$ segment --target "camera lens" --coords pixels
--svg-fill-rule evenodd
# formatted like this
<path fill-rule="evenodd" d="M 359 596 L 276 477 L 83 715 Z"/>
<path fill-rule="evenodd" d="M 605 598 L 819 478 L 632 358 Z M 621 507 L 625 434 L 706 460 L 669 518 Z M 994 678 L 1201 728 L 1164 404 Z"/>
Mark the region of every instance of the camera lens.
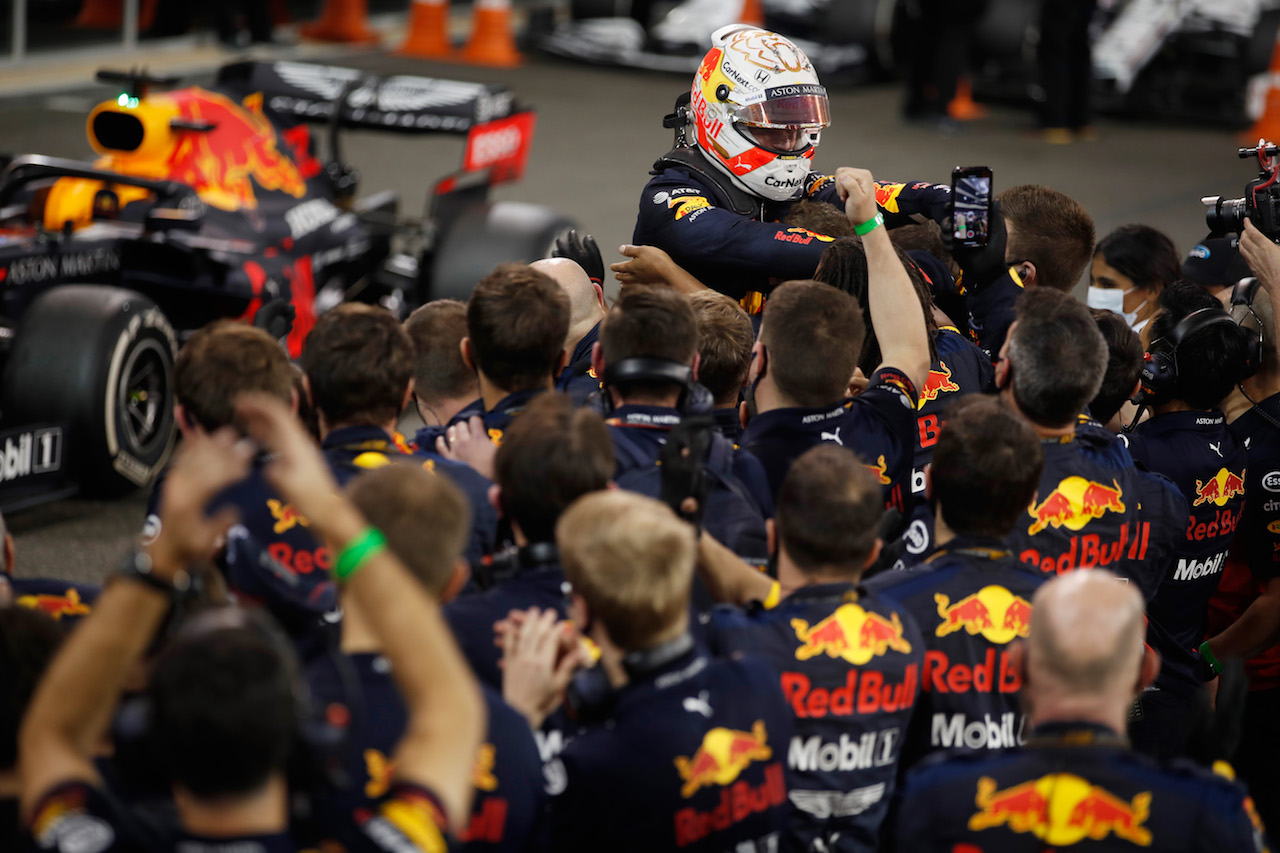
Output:
<path fill-rule="evenodd" d="M 1219 196 L 1204 200 L 1207 206 L 1206 215 L 1206 222 L 1211 232 L 1217 234 L 1231 232 L 1241 232 L 1244 227 L 1244 222 L 1247 215 L 1246 203 L 1244 198 L 1231 199 L 1223 199 Z"/>

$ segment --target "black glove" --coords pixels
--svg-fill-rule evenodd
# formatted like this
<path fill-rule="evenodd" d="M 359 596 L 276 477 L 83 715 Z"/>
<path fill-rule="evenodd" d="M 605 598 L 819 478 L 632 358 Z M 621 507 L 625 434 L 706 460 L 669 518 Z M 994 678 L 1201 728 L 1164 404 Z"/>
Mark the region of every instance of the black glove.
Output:
<path fill-rule="evenodd" d="M 661 478 L 660 500 L 670 506 L 678 516 L 700 530 L 704 513 L 709 485 L 704 469 L 704 463 L 716 429 L 714 419 L 708 416 L 684 417 L 669 434 L 660 454 Z M 693 513 L 684 512 L 683 505 L 691 497 L 697 504 Z"/>
<path fill-rule="evenodd" d="M 963 272 L 963 283 L 967 290 L 975 290 L 998 279 L 1006 270 L 1005 256 L 1007 244 L 1007 232 L 999 201 L 993 201 L 991 208 L 989 227 L 989 241 L 985 247 L 968 247 L 954 243 L 953 223 L 950 216 L 945 217 L 942 223 L 942 241 Z"/>
<path fill-rule="evenodd" d="M 296 318 L 296 311 L 294 307 L 288 300 L 282 298 L 269 301 L 262 305 L 255 314 L 252 325 L 264 330 L 275 340 L 281 340 L 289 334 Z"/>
<path fill-rule="evenodd" d="M 576 229 L 571 229 L 556 238 L 550 256 L 558 258 L 566 258 L 577 262 L 584 270 L 592 281 L 597 284 L 604 284 L 604 265 L 600 251 L 596 242 L 589 233 L 580 237 Z"/>

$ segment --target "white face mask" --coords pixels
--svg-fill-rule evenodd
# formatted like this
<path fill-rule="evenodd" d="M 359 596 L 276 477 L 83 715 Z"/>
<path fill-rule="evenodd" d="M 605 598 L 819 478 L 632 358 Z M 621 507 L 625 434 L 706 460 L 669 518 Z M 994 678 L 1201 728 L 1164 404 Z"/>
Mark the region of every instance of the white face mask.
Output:
<path fill-rule="evenodd" d="M 1091 308 L 1105 310 L 1121 315 L 1129 326 L 1137 333 L 1148 321 L 1137 323 L 1137 314 L 1146 305 L 1149 300 L 1145 299 L 1131 312 L 1123 311 L 1124 297 L 1137 288 L 1131 288 L 1123 291 L 1115 288 L 1102 288 L 1089 285 L 1086 303 Z"/>

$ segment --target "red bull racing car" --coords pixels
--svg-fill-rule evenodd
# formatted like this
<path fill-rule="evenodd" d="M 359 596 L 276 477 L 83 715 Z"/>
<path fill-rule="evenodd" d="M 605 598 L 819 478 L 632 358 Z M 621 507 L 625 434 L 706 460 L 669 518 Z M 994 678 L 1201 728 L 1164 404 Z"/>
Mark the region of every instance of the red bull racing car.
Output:
<path fill-rule="evenodd" d="M 402 314 L 433 297 L 467 297 L 473 284 L 498 262 L 540 258 L 571 222 L 540 206 L 487 201 L 488 186 L 520 178 L 534 129 L 534 115 L 502 87 L 409 76 L 380 77 L 353 69 L 288 62 L 242 62 L 223 67 L 210 87 L 171 88 L 176 82 L 135 74 L 99 73 L 120 93 L 91 110 L 86 131 L 98 160 L 83 162 L 36 156 L 11 157 L 0 179 L 0 509 L 9 510 L 84 489 L 105 494 L 148 484 L 167 460 L 174 440 L 171 367 L 183 336 L 217 318 L 240 318 L 271 330 L 296 357 L 318 314 L 344 300 L 378 302 Z M 426 217 L 407 225 L 398 218 L 398 197 L 392 191 L 357 198 L 358 175 L 340 156 L 340 130 L 350 127 L 408 133 L 445 132 L 467 137 L 462 169 L 435 184 Z M 317 145 L 317 126 L 328 139 Z"/>

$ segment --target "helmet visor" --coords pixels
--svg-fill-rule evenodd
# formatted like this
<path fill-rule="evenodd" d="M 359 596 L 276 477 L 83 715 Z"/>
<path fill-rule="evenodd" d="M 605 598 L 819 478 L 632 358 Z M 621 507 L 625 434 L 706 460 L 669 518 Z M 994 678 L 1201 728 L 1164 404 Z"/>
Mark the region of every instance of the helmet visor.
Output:
<path fill-rule="evenodd" d="M 751 127 L 770 128 L 789 128 L 800 127 L 814 129 L 826 128 L 830 123 L 829 104 L 825 88 L 819 85 L 789 85 L 767 90 L 765 101 L 734 108 L 734 118 L 737 123 Z"/>

